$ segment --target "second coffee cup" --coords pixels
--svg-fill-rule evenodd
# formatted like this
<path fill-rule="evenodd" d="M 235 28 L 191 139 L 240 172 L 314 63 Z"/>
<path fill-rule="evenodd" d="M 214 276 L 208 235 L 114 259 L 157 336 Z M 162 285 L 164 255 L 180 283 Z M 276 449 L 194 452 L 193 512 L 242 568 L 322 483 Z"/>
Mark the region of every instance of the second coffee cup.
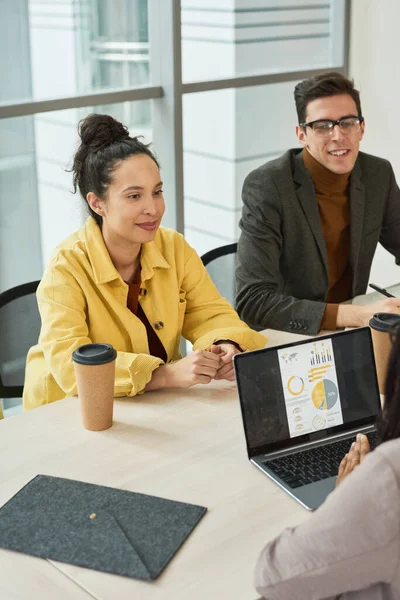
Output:
<path fill-rule="evenodd" d="M 389 313 L 376 313 L 369 322 L 369 325 L 371 329 L 378 380 L 379 390 L 381 394 L 384 394 L 385 388 L 389 357 L 392 345 L 391 337 L 391 333 L 394 327 L 400 323 L 400 315 L 397 315 Z"/>
<path fill-rule="evenodd" d="M 101 431 L 111 427 L 113 419 L 114 387 L 115 377 L 115 361 L 117 353 L 111 345 L 102 343 L 94 343 L 80 346 L 72 354 L 74 365 L 83 426 L 87 429 L 93 431 Z"/>

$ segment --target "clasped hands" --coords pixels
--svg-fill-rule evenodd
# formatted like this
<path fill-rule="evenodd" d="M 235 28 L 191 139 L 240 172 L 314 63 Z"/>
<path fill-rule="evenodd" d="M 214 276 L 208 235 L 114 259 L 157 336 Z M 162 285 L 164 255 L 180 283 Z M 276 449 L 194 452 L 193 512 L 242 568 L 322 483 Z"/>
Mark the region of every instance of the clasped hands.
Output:
<path fill-rule="evenodd" d="M 218 357 L 219 361 L 219 365 L 215 374 L 213 378 L 217 380 L 222 380 L 235 381 L 235 376 L 233 362 L 233 356 L 242 352 L 237 347 L 227 342 L 220 342 L 222 343 L 213 344 L 210 349 L 211 353 Z"/>
<path fill-rule="evenodd" d="M 229 342 L 221 342 L 212 345 L 209 351 L 203 350 L 197 350 L 179 361 L 180 365 L 185 371 L 185 379 L 188 385 L 203 384 L 209 383 L 212 379 L 234 381 L 235 377 L 233 363 L 233 356 L 241 351 L 238 348 Z"/>
<path fill-rule="evenodd" d="M 241 352 L 236 346 L 228 341 L 222 341 L 212 345 L 209 351 L 203 350 L 197 350 L 184 358 L 168 364 L 162 365 L 153 371 L 152 379 L 146 386 L 146 391 L 151 390 L 176 387 L 185 388 L 198 384 L 208 384 L 212 379 L 234 381 L 235 377 L 233 363 L 233 356 Z"/>

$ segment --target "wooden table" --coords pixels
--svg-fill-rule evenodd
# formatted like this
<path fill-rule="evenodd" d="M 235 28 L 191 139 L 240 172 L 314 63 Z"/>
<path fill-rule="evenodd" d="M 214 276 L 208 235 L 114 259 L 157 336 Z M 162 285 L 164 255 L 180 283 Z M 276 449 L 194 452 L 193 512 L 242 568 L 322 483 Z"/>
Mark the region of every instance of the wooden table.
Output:
<path fill-rule="evenodd" d="M 115 400 L 114 425 L 109 431 L 95 433 L 86 431 L 81 427 L 78 399 L 70 398 L 0 422 L 0 507 L 37 474 L 54 475 L 144 493 L 206 506 L 209 510 L 160 577 L 152 583 L 116 576 L 7 551 L 0 550 L 0 600 L 84 600 L 92 597 L 101 600 L 203 600 L 207 599 L 254 600 L 257 596 L 252 581 L 256 559 L 265 542 L 284 528 L 300 522 L 310 514 L 248 462 L 236 386 L 227 382 L 214 382 L 206 386 L 198 386 L 185 390 L 166 390 L 148 393 L 133 399 Z M 267 330 L 269 346 L 304 339 L 309 336 Z M 372 302 L 382 296 L 370 294 L 367 299 Z M 400 295 L 400 286 L 392 286 L 393 293 Z M 354 303 L 365 303 L 364 297 L 358 297 Z"/>
<path fill-rule="evenodd" d="M 94 433 L 84 430 L 81 425 L 77 398 L 66 399 L 0 422 L 0 507 L 38 473 L 69 478 L 144 493 L 206 506 L 209 510 L 156 582 L 149 583 L 28 556 L 0 549 L 0 599 L 5 600 L 65 600 L 80 600 L 95 598 L 103 600 L 204 599 L 254 600 L 257 596 L 252 581 L 257 555 L 266 541 L 287 525 L 293 525 L 307 517 L 308 512 L 282 491 L 248 461 L 235 383 L 214 382 L 206 386 L 197 386 L 189 389 L 152 392 L 132 399 L 115 400 L 114 425 L 107 431 Z M 270 331 L 270 343 L 305 337 Z"/>

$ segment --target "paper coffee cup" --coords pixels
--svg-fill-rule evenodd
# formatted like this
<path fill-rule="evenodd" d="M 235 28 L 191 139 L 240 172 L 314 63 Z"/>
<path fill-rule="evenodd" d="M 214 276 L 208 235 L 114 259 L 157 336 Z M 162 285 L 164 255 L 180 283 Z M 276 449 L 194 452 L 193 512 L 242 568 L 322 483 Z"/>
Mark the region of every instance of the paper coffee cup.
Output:
<path fill-rule="evenodd" d="M 389 356 L 392 348 L 391 333 L 394 327 L 400 323 L 400 315 L 388 313 L 376 313 L 369 322 L 371 330 L 379 388 L 380 394 L 384 394 L 385 390 Z"/>
<path fill-rule="evenodd" d="M 111 427 L 113 419 L 114 387 L 115 377 L 115 361 L 117 353 L 111 345 L 100 343 L 82 345 L 76 349 L 72 355 L 77 383 L 78 395 L 80 403 L 83 426 L 88 430 L 99 431 L 107 429 Z"/>

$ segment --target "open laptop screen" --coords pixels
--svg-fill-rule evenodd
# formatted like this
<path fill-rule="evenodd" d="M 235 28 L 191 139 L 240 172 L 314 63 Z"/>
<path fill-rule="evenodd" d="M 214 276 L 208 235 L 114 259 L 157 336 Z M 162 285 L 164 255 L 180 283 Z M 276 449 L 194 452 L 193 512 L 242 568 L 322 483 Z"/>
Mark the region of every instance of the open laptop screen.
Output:
<path fill-rule="evenodd" d="M 366 327 L 285 345 L 236 355 L 234 362 L 249 457 L 310 441 L 323 439 L 333 434 L 374 423 L 380 412 L 380 401 L 370 329 Z"/>

